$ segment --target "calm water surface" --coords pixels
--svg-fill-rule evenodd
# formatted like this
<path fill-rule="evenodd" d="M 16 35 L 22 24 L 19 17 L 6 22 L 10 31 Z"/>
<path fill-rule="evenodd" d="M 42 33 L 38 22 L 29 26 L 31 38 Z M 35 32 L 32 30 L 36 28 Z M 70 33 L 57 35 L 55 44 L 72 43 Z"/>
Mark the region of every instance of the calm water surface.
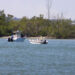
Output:
<path fill-rule="evenodd" d="M 43 44 L 39 45 L 36 45 L 30 44 L 28 40 L 26 40 L 23 42 L 7 42 L 7 40 L 5 39 L 0 39 L 0 75 L 75 75 L 75 40 L 48 40 L 48 44 L 44 45 Z"/>

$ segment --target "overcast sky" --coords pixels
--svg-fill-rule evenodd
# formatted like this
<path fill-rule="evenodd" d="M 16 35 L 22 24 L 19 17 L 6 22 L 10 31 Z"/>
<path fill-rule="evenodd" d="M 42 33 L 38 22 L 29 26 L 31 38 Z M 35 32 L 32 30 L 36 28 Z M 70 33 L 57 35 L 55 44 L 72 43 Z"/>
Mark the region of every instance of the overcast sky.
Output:
<path fill-rule="evenodd" d="M 24 16 L 26 16 L 30 18 L 33 16 L 39 16 L 39 14 L 44 14 L 44 17 L 47 17 L 47 0 L 0 0 L 0 10 L 4 10 L 6 14 L 11 14 L 15 16 L 16 17 L 20 18 Z M 51 13 L 51 17 L 56 17 L 57 15 L 61 15 L 62 12 L 63 14 L 63 16 L 67 18 L 75 19 L 75 0 L 52 0 L 53 2 L 52 1 Z"/>

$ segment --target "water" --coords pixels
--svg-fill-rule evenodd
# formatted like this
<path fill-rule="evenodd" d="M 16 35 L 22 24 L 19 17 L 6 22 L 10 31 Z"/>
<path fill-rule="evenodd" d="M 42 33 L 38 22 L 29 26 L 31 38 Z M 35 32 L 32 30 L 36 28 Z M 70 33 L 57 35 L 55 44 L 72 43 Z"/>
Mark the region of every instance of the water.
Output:
<path fill-rule="evenodd" d="M 48 44 L 44 45 L 45 44 L 37 45 L 30 44 L 28 40 L 26 40 L 23 42 L 7 42 L 7 40 L 5 39 L 0 39 L 0 75 L 75 75 L 75 40 L 48 40 Z"/>

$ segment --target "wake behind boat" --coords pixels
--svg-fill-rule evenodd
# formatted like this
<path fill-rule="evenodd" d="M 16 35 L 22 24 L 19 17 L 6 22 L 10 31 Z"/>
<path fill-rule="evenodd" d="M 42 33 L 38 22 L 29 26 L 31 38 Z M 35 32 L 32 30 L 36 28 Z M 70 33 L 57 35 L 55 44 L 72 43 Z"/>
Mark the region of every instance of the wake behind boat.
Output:
<path fill-rule="evenodd" d="M 13 32 L 13 35 L 12 33 L 11 37 L 8 38 L 8 42 L 22 42 L 26 39 L 25 38 L 21 33 L 20 31 L 15 31 L 17 32 Z"/>

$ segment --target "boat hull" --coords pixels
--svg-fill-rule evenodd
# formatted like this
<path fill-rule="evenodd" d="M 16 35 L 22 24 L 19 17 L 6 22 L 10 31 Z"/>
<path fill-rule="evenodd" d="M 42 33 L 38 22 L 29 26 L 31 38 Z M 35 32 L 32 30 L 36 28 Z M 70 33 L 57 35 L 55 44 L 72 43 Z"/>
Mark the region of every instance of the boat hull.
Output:
<path fill-rule="evenodd" d="M 19 38 L 15 40 L 12 41 L 17 42 L 24 42 L 25 38 Z"/>
<path fill-rule="evenodd" d="M 16 39 L 8 38 L 8 42 L 24 42 L 25 38 L 18 38 Z"/>
<path fill-rule="evenodd" d="M 49 42 L 45 40 L 30 40 L 28 41 L 32 44 L 47 44 Z"/>

